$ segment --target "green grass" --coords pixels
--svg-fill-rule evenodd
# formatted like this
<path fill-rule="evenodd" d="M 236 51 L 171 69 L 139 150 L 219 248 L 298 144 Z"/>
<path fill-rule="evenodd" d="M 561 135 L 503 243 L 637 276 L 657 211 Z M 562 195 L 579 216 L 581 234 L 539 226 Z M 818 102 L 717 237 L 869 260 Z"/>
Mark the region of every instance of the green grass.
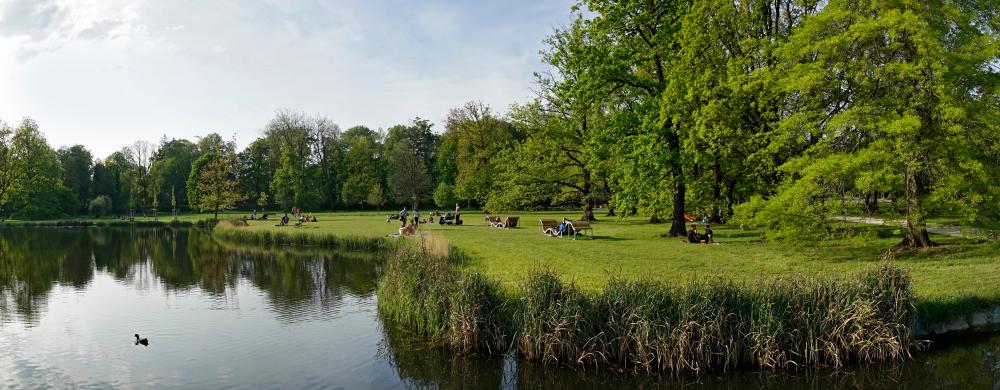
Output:
<path fill-rule="evenodd" d="M 738 282 L 752 283 L 766 277 L 795 275 L 849 277 L 879 261 L 886 250 L 899 242 L 900 237 L 892 235 L 893 228 L 859 226 L 855 237 L 817 242 L 760 242 L 759 232 L 741 230 L 731 226 L 714 226 L 718 245 L 696 245 L 684 243 L 682 239 L 659 237 L 669 228 L 667 224 L 650 224 L 638 217 L 620 221 L 612 217 L 593 223 L 595 238 L 562 239 L 543 236 L 538 226 L 538 218 L 577 217 L 579 212 L 519 212 L 521 228 L 499 229 L 486 226 L 480 213 L 465 212 L 465 226 L 421 225 L 421 229 L 442 235 L 452 245 L 468 255 L 462 267 L 469 271 L 477 271 L 510 289 L 523 284 L 532 270 L 548 269 L 584 291 L 598 292 L 613 278 L 674 283 L 687 283 L 720 277 Z M 933 236 L 942 245 L 929 251 L 895 254 L 897 265 L 911 271 L 914 291 L 923 318 L 990 303 L 1000 303 L 1000 245 L 941 236 Z M 385 215 L 395 211 L 377 212 L 317 213 L 320 222 L 304 224 L 302 228 L 274 226 L 278 221 L 251 221 L 248 231 L 286 231 L 301 234 L 332 235 L 356 237 L 382 237 L 400 228 L 397 220 L 386 225 Z M 193 221 L 210 218 L 204 214 L 184 214 L 178 220 Z M 219 218 L 241 216 L 249 213 L 233 213 Z M 160 215 L 160 221 L 170 220 L 170 215 Z"/>
<path fill-rule="evenodd" d="M 544 236 L 538 227 L 538 218 L 574 217 L 576 213 L 544 213 L 517 213 L 521 218 L 521 227 L 516 229 L 499 229 L 486 226 L 480 214 L 465 213 L 466 226 L 421 225 L 421 230 L 438 233 L 469 256 L 463 267 L 497 279 L 506 287 L 521 285 L 532 270 L 551 269 L 563 280 L 572 281 L 581 289 L 597 292 L 613 278 L 681 283 L 719 277 L 737 281 L 753 282 L 763 277 L 797 275 L 846 277 L 881 260 L 885 251 L 901 240 L 892 234 L 892 228 L 859 227 L 857 237 L 819 242 L 761 242 L 759 233 L 722 225 L 713 227 L 719 245 L 689 245 L 681 239 L 659 237 L 668 228 L 668 224 L 649 224 L 644 219 L 632 218 L 622 221 L 612 218 L 593 223 L 595 238 L 565 239 Z M 934 236 L 941 246 L 927 251 L 896 253 L 897 265 L 912 271 L 915 292 L 919 301 L 950 302 L 958 303 L 967 301 L 1000 302 L 1000 245 L 941 236 Z M 385 213 L 357 212 L 316 214 L 321 222 L 305 224 L 302 228 L 275 227 L 276 221 L 251 221 L 247 230 L 287 230 L 302 234 L 328 234 L 358 236 L 383 236 L 398 229 L 399 222 L 385 223 Z"/>

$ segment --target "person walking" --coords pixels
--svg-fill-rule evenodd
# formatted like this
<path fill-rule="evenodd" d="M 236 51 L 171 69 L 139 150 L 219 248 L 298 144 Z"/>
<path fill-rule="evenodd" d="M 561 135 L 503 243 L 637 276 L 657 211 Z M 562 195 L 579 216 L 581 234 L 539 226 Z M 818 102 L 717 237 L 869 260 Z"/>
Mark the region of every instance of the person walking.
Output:
<path fill-rule="evenodd" d="M 408 215 L 407 209 L 404 205 L 404 208 L 400 211 L 399 216 L 400 222 L 401 220 L 402 227 L 405 227 L 407 223 Z"/>

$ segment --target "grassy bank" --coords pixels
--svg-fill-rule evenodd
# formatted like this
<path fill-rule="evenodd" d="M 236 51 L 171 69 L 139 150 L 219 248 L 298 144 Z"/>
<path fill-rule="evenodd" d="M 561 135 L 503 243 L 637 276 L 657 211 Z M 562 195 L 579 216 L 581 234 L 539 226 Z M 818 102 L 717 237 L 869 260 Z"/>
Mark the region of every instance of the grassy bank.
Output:
<path fill-rule="evenodd" d="M 222 239 L 255 245 L 266 246 L 315 246 L 329 248 L 342 249 L 350 251 L 387 251 L 399 247 L 402 243 L 397 240 L 389 240 L 379 237 L 374 237 L 328 234 L 324 235 L 318 234 L 312 234 L 300 231 L 286 231 L 248 230 L 239 227 L 225 226 L 220 226 L 215 229 L 215 234 Z"/>
<path fill-rule="evenodd" d="M 486 226 L 480 213 L 467 212 L 464 226 L 421 225 L 421 230 L 442 236 L 453 247 L 460 248 L 467 256 L 460 266 L 463 272 L 475 272 L 497 282 L 505 290 L 516 290 L 528 280 L 532 270 L 548 269 L 562 280 L 573 283 L 577 289 L 592 293 L 601 291 L 613 280 L 641 281 L 673 284 L 721 277 L 736 283 L 751 282 L 764 278 L 784 278 L 804 275 L 813 278 L 847 278 L 878 263 L 886 250 L 901 240 L 892 227 L 858 226 L 850 237 L 816 242 L 762 242 L 760 232 L 743 230 L 730 226 L 714 226 L 719 245 L 693 245 L 684 243 L 681 239 L 659 237 L 669 227 L 664 224 L 651 224 L 643 218 L 632 217 L 622 220 L 609 217 L 593 223 L 595 238 L 574 240 L 550 238 L 541 234 L 537 224 L 540 218 L 556 219 L 576 216 L 571 212 L 519 212 L 521 227 L 517 229 L 497 229 Z M 911 272 L 914 299 L 921 318 L 932 322 L 957 313 L 967 313 L 987 305 L 1000 303 L 1000 244 L 943 236 L 932 236 L 941 246 L 924 251 L 894 253 L 896 265 Z M 399 228 L 399 222 L 385 223 L 386 212 L 317 213 L 320 222 L 305 224 L 301 227 L 277 227 L 273 214 L 271 221 L 251 221 L 249 226 L 239 228 L 249 241 L 274 245 L 299 243 L 313 245 L 344 239 L 357 240 L 379 239 Z M 180 221 L 197 221 L 210 217 L 203 214 L 185 214 L 178 217 Z M 240 217 L 243 212 L 219 217 Z M 161 215 L 160 221 L 171 219 Z"/>
<path fill-rule="evenodd" d="M 527 359 L 552 364 L 618 368 L 639 372 L 694 372 L 745 367 L 784 369 L 805 366 L 841 366 L 850 362 L 874 362 L 900 359 L 909 356 L 912 343 L 908 326 L 914 319 L 909 275 L 895 266 L 880 264 L 849 279 L 777 278 L 747 284 L 718 279 L 679 284 L 613 279 L 598 291 L 583 290 L 548 271 L 533 271 L 515 290 L 505 292 L 497 283 L 479 273 L 459 271 L 460 260 L 418 247 L 402 251 L 386 264 L 378 289 L 380 314 L 462 352 L 515 353 Z"/>
<path fill-rule="evenodd" d="M 664 224 L 651 224 L 641 218 L 609 219 L 593 223 L 595 238 L 574 240 L 545 237 L 537 226 L 540 218 L 557 219 L 575 213 L 521 213 L 521 227 L 517 229 L 499 229 L 487 227 L 479 214 L 466 213 L 466 226 L 421 225 L 421 230 L 440 235 L 468 256 L 460 267 L 467 272 L 476 272 L 495 280 L 508 290 L 517 289 L 529 279 L 531 270 L 549 269 L 562 280 L 571 281 L 580 291 L 599 292 L 612 280 L 620 280 L 677 283 L 721 277 L 738 283 L 767 278 L 803 275 L 815 278 L 846 278 L 879 263 L 886 251 L 900 240 L 891 227 L 857 226 L 853 236 L 818 242 L 761 242 L 761 233 L 728 226 L 713 226 L 719 245 L 691 245 L 678 238 L 659 237 L 669 227 Z M 941 245 L 926 251 L 896 252 L 894 256 L 897 266 L 911 271 L 915 301 L 922 318 L 935 319 L 1000 302 L 1000 273 L 996 272 L 1000 258 L 1000 244 L 942 236 L 933 236 Z M 383 237 L 399 228 L 399 222 L 385 223 L 385 212 L 317 213 L 320 222 L 306 224 L 300 228 L 275 226 L 275 221 L 253 221 L 241 230 L 260 232 L 289 232 L 297 236 L 318 236 Z"/>

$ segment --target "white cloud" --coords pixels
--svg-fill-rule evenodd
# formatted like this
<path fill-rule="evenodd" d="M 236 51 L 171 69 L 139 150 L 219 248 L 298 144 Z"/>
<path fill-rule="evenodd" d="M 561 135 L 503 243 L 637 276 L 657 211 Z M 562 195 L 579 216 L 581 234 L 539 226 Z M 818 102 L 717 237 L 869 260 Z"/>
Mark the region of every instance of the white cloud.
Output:
<path fill-rule="evenodd" d="M 288 108 L 327 115 L 344 128 L 359 124 L 377 128 L 405 122 L 418 115 L 439 122 L 449 109 L 470 100 L 482 100 L 501 112 L 511 103 L 529 98 L 533 71 L 541 67 L 537 53 L 551 28 L 569 21 L 569 4 L 449 2 L 360 2 L 298 1 L 243 2 L 231 1 L 40 1 L 0 0 L 0 119 L 12 122 L 29 115 L 38 121 L 54 146 L 83 143 L 101 157 L 136 139 L 156 140 L 163 136 L 191 138 L 214 130 L 227 137 L 235 132 L 241 144 L 254 138 L 276 109 Z"/>

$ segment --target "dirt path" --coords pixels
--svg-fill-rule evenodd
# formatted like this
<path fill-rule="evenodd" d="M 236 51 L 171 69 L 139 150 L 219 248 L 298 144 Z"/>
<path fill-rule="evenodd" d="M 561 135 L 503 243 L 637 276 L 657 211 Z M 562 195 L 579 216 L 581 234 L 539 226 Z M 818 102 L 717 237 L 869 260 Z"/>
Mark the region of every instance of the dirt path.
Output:
<path fill-rule="evenodd" d="M 887 221 L 883 219 L 870 217 L 848 216 L 835 216 L 831 219 L 843 221 L 885 226 L 887 225 L 892 226 L 894 223 L 901 227 L 905 227 L 905 220 L 899 221 Z M 928 233 L 957 237 L 967 237 L 960 226 L 946 225 L 927 223 Z M 972 236 L 981 236 L 983 232 L 979 228 L 970 227 L 965 231 Z"/>

